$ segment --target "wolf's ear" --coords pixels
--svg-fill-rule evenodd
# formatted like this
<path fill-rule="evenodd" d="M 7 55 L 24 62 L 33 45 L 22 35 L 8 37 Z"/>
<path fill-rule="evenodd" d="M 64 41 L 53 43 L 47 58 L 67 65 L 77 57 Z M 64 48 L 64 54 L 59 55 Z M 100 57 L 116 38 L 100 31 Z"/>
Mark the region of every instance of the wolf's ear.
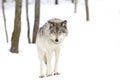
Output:
<path fill-rule="evenodd" d="M 68 20 L 64 20 L 61 24 L 61 26 L 66 27 L 67 21 Z"/>
<path fill-rule="evenodd" d="M 52 21 L 48 21 L 48 22 L 52 28 L 54 25 L 54 23 Z"/>

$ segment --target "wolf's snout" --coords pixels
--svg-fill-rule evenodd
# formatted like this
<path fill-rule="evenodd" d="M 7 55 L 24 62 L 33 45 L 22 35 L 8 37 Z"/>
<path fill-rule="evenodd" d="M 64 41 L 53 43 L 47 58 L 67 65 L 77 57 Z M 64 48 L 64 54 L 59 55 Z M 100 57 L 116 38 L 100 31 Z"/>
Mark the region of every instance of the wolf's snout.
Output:
<path fill-rule="evenodd" d="M 60 40 L 56 39 L 54 40 L 57 42 Z"/>

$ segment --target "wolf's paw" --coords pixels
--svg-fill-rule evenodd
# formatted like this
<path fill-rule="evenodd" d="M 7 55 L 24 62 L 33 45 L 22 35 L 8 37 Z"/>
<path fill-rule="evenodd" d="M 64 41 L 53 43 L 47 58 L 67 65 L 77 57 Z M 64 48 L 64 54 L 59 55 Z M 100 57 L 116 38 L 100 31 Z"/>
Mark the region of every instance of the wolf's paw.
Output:
<path fill-rule="evenodd" d="M 46 77 L 52 76 L 52 74 L 47 74 Z"/>
<path fill-rule="evenodd" d="M 46 76 L 42 75 L 40 76 L 38 77 L 40 78 L 44 78 Z"/>
<path fill-rule="evenodd" d="M 53 74 L 55 75 L 59 75 L 61 74 L 57 72 L 55 73 Z"/>

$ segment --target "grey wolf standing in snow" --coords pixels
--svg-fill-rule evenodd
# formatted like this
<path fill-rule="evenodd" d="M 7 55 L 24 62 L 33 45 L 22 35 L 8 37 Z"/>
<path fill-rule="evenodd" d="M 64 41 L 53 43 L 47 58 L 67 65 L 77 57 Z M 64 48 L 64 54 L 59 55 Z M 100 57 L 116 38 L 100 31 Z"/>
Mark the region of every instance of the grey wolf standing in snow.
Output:
<path fill-rule="evenodd" d="M 55 55 L 55 61 L 54 70 L 53 74 L 55 75 L 59 75 L 58 70 L 58 61 L 60 49 L 62 43 L 64 39 L 68 34 L 67 25 L 67 21 L 65 20 L 63 20 L 55 18 L 53 19 L 51 19 L 46 22 L 39 30 L 37 34 L 36 43 L 38 51 L 38 53 L 40 60 L 40 76 L 38 77 L 42 78 L 44 77 L 43 68 L 43 60 L 44 62 L 45 63 L 47 67 L 46 68 L 46 74 L 47 78 L 48 76 L 52 76 L 51 60 L 51 58 L 53 54 L 54 51 Z"/>

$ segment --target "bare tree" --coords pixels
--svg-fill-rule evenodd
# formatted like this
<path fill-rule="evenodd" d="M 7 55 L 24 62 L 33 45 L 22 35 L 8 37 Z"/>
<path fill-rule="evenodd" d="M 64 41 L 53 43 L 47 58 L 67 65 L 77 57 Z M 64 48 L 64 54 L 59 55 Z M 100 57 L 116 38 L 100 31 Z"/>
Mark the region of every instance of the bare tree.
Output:
<path fill-rule="evenodd" d="M 26 17 L 28 28 L 27 35 L 28 39 L 28 43 L 31 43 L 30 36 L 30 26 L 29 21 L 28 8 L 28 0 L 26 0 Z"/>
<path fill-rule="evenodd" d="M 72 3 L 74 3 L 74 0 L 71 0 Z"/>
<path fill-rule="evenodd" d="M 1 0 L 4 2 L 6 2 L 6 0 Z"/>
<path fill-rule="evenodd" d="M 86 12 L 86 20 L 89 21 L 89 9 L 88 4 L 88 0 L 85 0 L 85 4 Z"/>
<path fill-rule="evenodd" d="M 18 53 L 19 51 L 18 52 L 19 44 L 19 40 L 21 29 L 21 16 L 22 4 L 22 0 L 14 0 L 16 1 L 15 14 L 14 26 L 14 30 L 12 34 L 11 43 L 11 47 L 10 51 L 13 53 Z"/>
<path fill-rule="evenodd" d="M 58 5 L 58 0 L 55 0 L 55 5 Z"/>
<path fill-rule="evenodd" d="M 33 36 L 32 43 L 35 43 L 36 41 L 37 32 L 39 28 L 39 24 L 40 12 L 40 0 L 35 0 L 35 16 L 34 23 Z"/>
<path fill-rule="evenodd" d="M 2 9 L 4 21 L 5 32 L 6 34 L 6 42 L 8 42 L 8 36 L 6 24 L 6 18 L 5 13 L 4 9 L 5 11 L 4 4 L 5 0 L 2 0 Z"/>
<path fill-rule="evenodd" d="M 74 13 L 78 12 L 77 11 L 77 0 L 74 0 Z"/>

